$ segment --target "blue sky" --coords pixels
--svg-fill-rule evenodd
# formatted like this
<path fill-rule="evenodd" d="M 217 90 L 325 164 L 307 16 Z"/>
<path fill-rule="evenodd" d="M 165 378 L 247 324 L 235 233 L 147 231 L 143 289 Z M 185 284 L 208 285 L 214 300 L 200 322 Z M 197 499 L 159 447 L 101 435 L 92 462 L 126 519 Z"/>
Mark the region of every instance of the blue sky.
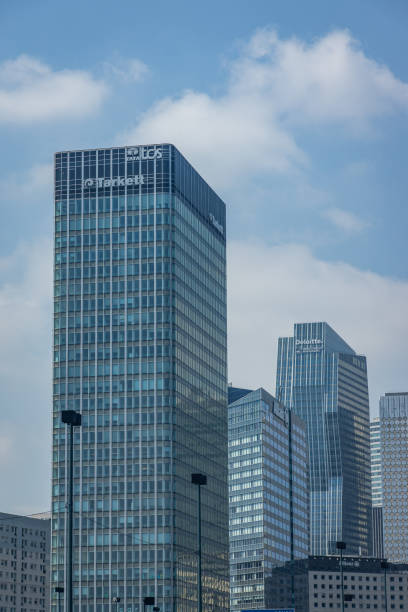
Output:
<path fill-rule="evenodd" d="M 329 3 L 325 1 L 263 0 L 195 3 L 185 1 L 144 3 L 124 0 L 112 9 L 112 2 L 39 2 L 0 3 L 0 136 L 2 144 L 0 175 L 0 339 L 0 386 L 2 390 L 0 422 L 0 485 L 11 491 L 4 511 L 26 512 L 43 510 L 48 506 L 52 260 L 52 157 L 55 150 L 166 141 L 176 144 L 228 204 L 230 380 L 239 386 L 263 386 L 273 392 L 277 336 L 290 334 L 294 321 L 327 320 L 356 350 L 368 356 L 372 414 L 376 414 L 380 393 L 407 390 L 406 362 L 408 281 L 406 248 L 407 220 L 408 65 L 407 46 L 408 7 L 400 0 Z"/>

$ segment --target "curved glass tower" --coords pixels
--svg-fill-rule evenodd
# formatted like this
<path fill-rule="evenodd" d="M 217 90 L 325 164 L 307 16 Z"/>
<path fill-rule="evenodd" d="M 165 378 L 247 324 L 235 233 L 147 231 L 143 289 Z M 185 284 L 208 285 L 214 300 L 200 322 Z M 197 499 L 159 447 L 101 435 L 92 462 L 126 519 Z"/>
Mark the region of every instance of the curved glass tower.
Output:
<path fill-rule="evenodd" d="M 369 555 L 371 546 L 371 499 L 369 411 L 366 358 L 357 354 L 326 322 L 294 324 L 294 337 L 279 339 L 276 390 L 277 397 L 307 423 L 310 475 L 310 555 L 336 554 L 336 541 L 345 541 L 347 554 Z"/>
<path fill-rule="evenodd" d="M 226 333 L 225 205 L 172 144 L 154 145 L 56 153 L 55 160 L 55 276 L 52 523 L 52 586 L 64 584 L 67 488 L 67 442 L 60 414 L 65 409 L 81 411 L 83 427 L 76 429 L 74 444 L 74 610 L 101 612 L 108 610 L 143 611 L 143 597 L 152 595 L 162 612 L 197 610 L 197 489 L 191 483 L 191 473 L 205 473 L 208 484 L 202 491 L 202 561 L 203 611 L 228 610 L 227 410 Z"/>

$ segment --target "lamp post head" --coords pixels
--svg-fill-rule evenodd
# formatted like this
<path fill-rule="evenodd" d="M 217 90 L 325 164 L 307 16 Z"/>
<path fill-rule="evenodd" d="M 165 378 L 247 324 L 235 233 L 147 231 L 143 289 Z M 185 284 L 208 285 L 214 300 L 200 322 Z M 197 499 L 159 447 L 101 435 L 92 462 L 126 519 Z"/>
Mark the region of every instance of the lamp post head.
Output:
<path fill-rule="evenodd" d="M 337 541 L 336 544 L 336 549 L 341 550 L 345 550 L 346 548 L 346 543 L 342 541 Z"/>
<path fill-rule="evenodd" d="M 73 410 L 63 410 L 61 413 L 62 422 L 73 426 L 81 426 L 81 415 L 80 413 Z"/>
<path fill-rule="evenodd" d="M 385 570 L 387 570 L 389 568 L 389 564 L 387 560 L 383 560 L 382 562 L 381 560 L 381 568 Z"/>
<path fill-rule="evenodd" d="M 199 485 L 206 485 L 207 483 L 207 476 L 203 474 L 195 473 L 194 472 L 191 476 L 191 480 L 192 484 Z"/>
<path fill-rule="evenodd" d="M 144 605 L 154 605 L 155 603 L 155 598 L 153 597 L 144 597 L 143 601 Z"/>
<path fill-rule="evenodd" d="M 120 597 L 113 597 L 112 602 L 115 603 L 120 603 L 121 600 Z"/>

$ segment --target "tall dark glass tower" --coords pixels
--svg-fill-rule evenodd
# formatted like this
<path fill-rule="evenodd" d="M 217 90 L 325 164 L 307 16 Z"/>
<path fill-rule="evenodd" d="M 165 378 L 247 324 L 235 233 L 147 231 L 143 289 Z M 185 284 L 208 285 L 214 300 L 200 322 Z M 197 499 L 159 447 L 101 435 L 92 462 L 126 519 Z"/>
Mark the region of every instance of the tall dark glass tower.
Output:
<path fill-rule="evenodd" d="M 303 419 L 307 425 L 310 472 L 310 530 L 311 536 L 310 553 L 314 555 L 335 554 L 337 540 L 346 542 L 348 554 L 368 555 L 371 547 L 371 499 L 369 409 L 366 360 L 364 356 L 357 355 L 327 323 L 304 323 L 294 325 L 294 337 L 279 339 L 276 390 L 277 397 Z"/>
<path fill-rule="evenodd" d="M 65 429 L 61 422 L 61 411 L 67 409 L 82 412 L 82 427 L 76 430 L 74 442 L 74 609 L 82 612 L 143 611 L 143 597 L 152 595 L 161 612 L 197 610 L 197 488 L 191 484 L 191 473 L 206 474 L 207 484 L 202 490 L 202 571 L 203 611 L 228 610 L 227 412 L 226 329 L 225 205 L 173 145 L 154 145 L 56 153 L 55 162 L 55 275 L 52 515 L 52 586 L 63 584 L 66 555 L 67 443 Z"/>

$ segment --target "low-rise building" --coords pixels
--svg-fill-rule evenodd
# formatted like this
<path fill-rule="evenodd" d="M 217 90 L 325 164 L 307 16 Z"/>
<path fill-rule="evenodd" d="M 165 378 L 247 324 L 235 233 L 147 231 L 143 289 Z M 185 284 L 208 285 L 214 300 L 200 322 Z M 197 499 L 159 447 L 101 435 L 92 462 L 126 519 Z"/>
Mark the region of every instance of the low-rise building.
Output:
<path fill-rule="evenodd" d="M 339 556 L 309 556 L 308 559 L 293 561 L 273 570 L 272 576 L 266 580 L 265 591 L 266 608 L 295 608 L 296 612 L 325 612 L 329 610 L 342 611 L 342 580 Z M 368 557 L 352 557 L 343 556 L 344 610 L 377 610 L 381 611 L 408 610 L 408 564 L 398 564 L 384 563 L 384 560 Z M 384 603 L 387 598 L 387 607 Z"/>
<path fill-rule="evenodd" d="M 0 513 L 0 612 L 48 612 L 50 603 L 49 598 L 49 591 L 50 518 L 43 514 L 39 518 L 35 518 L 4 513 Z"/>

